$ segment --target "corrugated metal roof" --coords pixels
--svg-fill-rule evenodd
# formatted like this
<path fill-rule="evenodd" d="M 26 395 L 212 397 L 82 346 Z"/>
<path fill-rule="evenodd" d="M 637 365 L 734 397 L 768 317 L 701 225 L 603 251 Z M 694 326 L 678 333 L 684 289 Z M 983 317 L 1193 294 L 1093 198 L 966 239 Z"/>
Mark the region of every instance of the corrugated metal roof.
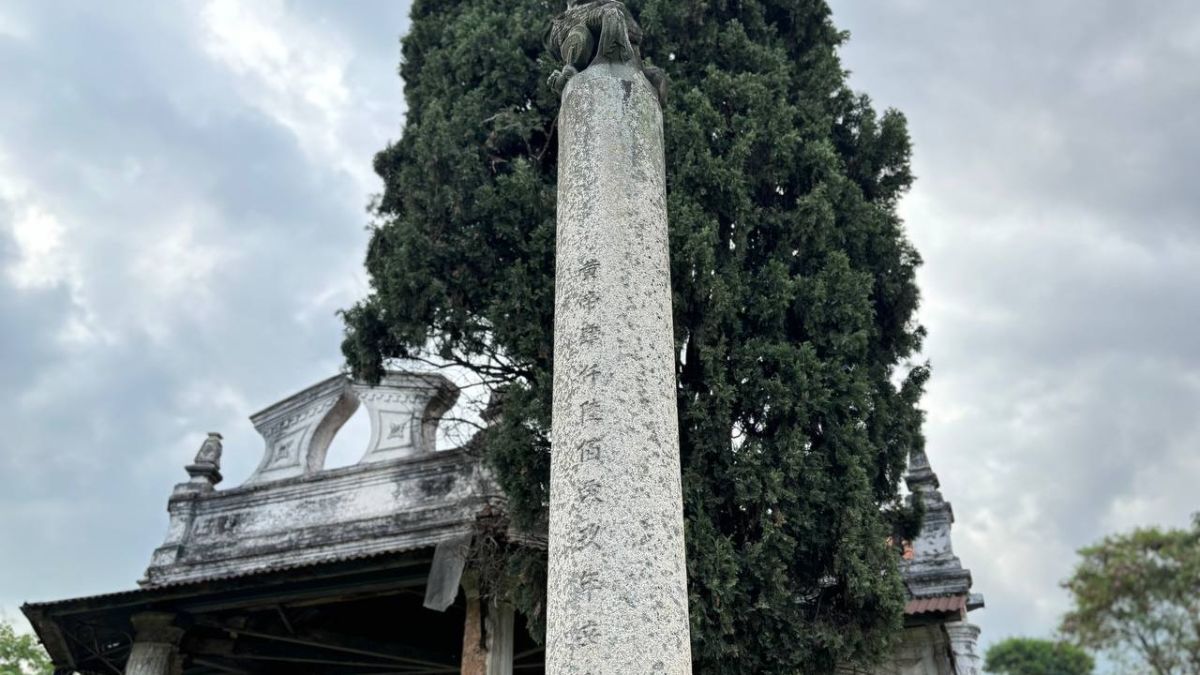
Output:
<path fill-rule="evenodd" d="M 73 603 L 123 598 L 131 599 L 140 596 L 153 594 L 157 591 L 170 590 L 202 585 L 206 583 L 231 580 L 324 565 L 364 560 L 396 554 L 404 553 L 421 548 L 433 548 L 433 543 L 418 546 L 390 548 L 378 551 L 318 559 L 300 562 L 260 567 L 221 574 L 217 574 L 196 578 L 149 585 L 136 589 L 44 602 L 25 603 L 24 607 L 42 611 Z"/>
<path fill-rule="evenodd" d="M 907 602 L 904 611 L 905 615 L 913 615 L 927 613 L 962 612 L 966 611 L 968 597 L 964 595 L 953 595 L 951 596 L 943 596 L 919 598 L 912 599 Z"/>

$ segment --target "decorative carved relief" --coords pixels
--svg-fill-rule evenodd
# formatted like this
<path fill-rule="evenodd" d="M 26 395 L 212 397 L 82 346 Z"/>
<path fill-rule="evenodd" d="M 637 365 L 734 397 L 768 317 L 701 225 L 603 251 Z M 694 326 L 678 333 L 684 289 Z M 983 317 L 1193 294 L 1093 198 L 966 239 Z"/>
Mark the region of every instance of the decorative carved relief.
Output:
<path fill-rule="evenodd" d="M 661 69 L 651 66 L 643 66 L 640 50 L 642 31 L 625 4 L 619 0 L 568 0 L 567 9 L 553 20 L 546 37 L 546 46 L 555 58 L 563 62 L 564 66 L 550 76 L 550 85 L 560 92 L 572 76 L 592 65 L 611 63 L 627 64 L 641 70 L 655 90 L 661 105 L 666 99 L 666 75 Z"/>
<path fill-rule="evenodd" d="M 384 461 L 433 452 L 436 444 L 436 431 L 442 415 L 453 405 L 458 395 L 458 390 L 450 381 L 440 375 L 392 372 L 384 376 L 378 385 L 352 384 L 354 393 L 367 409 L 371 425 L 371 437 L 368 448 L 360 463 Z"/>
<path fill-rule="evenodd" d="M 358 401 L 351 391 L 349 377 L 338 375 L 319 383 L 252 416 L 250 420 L 265 440 L 264 456 L 258 468 L 245 484 L 254 484 L 311 474 L 321 470 L 329 446 L 335 434 L 358 407 Z"/>

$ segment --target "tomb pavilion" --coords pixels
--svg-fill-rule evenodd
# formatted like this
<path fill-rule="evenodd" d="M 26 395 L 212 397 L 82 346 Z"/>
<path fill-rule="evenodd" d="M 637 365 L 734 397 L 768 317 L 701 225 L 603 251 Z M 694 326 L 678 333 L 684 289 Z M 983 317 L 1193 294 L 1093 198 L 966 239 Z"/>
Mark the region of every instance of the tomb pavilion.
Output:
<path fill-rule="evenodd" d="M 542 649 L 532 641 L 511 609 L 483 600 L 473 563 L 484 544 L 508 538 L 503 497 L 471 445 L 434 452 L 439 419 L 454 404 L 458 391 L 440 375 L 391 373 L 375 387 L 332 376 L 250 417 L 265 443 L 259 468 L 240 486 L 220 490 L 221 436 L 210 433 L 187 471 L 190 479 L 175 486 L 168 500 L 169 523 L 164 543 L 153 551 L 139 589 L 22 607 L 60 673 L 216 674 L 225 673 L 470 673 L 480 675 L 542 672 Z M 322 463 L 335 433 L 359 406 L 369 415 L 372 432 L 367 450 L 356 465 L 325 470 Z M 525 544 L 545 546 L 544 538 L 524 537 Z"/>

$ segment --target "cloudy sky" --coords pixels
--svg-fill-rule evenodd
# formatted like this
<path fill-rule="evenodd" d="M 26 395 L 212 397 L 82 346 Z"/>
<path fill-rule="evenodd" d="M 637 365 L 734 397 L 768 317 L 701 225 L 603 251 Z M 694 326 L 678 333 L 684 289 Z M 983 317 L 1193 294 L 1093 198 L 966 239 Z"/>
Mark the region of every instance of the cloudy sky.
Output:
<path fill-rule="evenodd" d="M 369 167 L 373 152 L 398 135 L 403 117 L 397 38 L 406 28 L 407 3 L 390 0 L 353 2 L 250 0 L 104 3 L 9 0 L 0 5 L 0 506 L 0 610 L 15 618 L 20 603 L 131 588 L 165 531 L 165 499 L 207 430 L 225 433 L 228 484 L 248 477 L 261 451 L 248 414 L 339 369 L 340 323 L 334 313 L 364 293 L 365 203 L 380 188 Z M 1057 585 L 1072 569 L 1073 550 L 1110 532 L 1145 524 L 1183 525 L 1200 504 L 1200 102 L 1200 6 L 1189 0 L 1051 0 L 1035 3 L 966 3 L 949 0 L 835 1 L 836 20 L 853 35 L 843 54 L 854 87 L 909 115 L 919 182 L 901 207 L 926 264 L 920 275 L 934 376 L 927 398 L 929 453 L 957 516 L 955 546 L 989 606 L 974 615 L 988 642 L 1012 634 L 1050 634 L 1066 602 Z M 347 464 L 361 448 L 365 421 L 355 419 L 330 461 Z"/>

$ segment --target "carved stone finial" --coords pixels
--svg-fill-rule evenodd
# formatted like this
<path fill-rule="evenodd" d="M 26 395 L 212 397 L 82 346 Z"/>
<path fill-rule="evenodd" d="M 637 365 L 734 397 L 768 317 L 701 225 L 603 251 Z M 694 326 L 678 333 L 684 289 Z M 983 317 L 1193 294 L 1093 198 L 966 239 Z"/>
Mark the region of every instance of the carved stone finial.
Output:
<path fill-rule="evenodd" d="M 185 468 L 192 480 L 191 482 L 202 487 L 206 486 L 210 488 L 221 482 L 220 463 L 223 449 L 221 433 L 210 432 L 197 453 L 193 463 Z"/>
<path fill-rule="evenodd" d="M 568 7 L 564 12 L 553 19 L 546 38 L 546 46 L 555 58 L 563 62 L 563 67 L 552 74 L 549 81 L 556 91 L 561 91 L 570 78 L 591 65 L 610 63 L 628 64 L 642 71 L 657 93 L 660 105 L 665 102 L 666 86 L 666 74 L 659 68 L 643 66 L 640 51 L 643 32 L 622 0 L 568 0 Z"/>
<path fill-rule="evenodd" d="M 902 568 L 909 591 L 915 597 L 927 597 L 939 595 L 967 595 L 971 587 L 971 576 L 954 554 L 951 533 L 954 517 L 951 504 L 944 499 L 939 487 L 939 481 L 923 449 L 915 449 L 910 454 L 908 472 L 905 479 L 911 492 L 909 499 L 923 503 L 924 515 L 920 533 L 912 543 L 913 554 L 911 559 L 904 561 Z"/>
<path fill-rule="evenodd" d="M 923 493 L 939 489 L 939 482 L 937 475 L 933 472 L 926 454 L 923 449 L 918 448 L 910 452 L 908 472 L 905 477 L 906 484 L 913 493 Z"/>

